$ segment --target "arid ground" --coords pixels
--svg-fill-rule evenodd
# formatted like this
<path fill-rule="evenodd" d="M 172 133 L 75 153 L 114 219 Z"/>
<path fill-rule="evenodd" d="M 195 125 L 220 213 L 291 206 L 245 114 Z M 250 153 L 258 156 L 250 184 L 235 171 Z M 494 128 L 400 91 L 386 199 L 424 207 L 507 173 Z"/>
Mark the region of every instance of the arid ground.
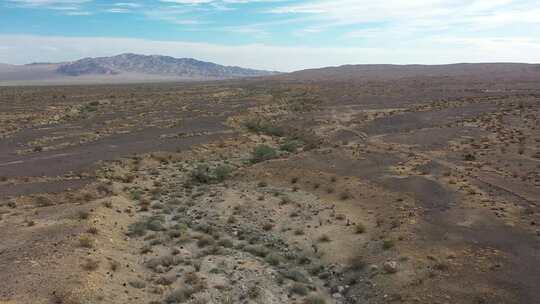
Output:
<path fill-rule="evenodd" d="M 114 85 L 0 88 L 0 304 L 39 303 L 442 303 L 540 303 L 540 79 L 481 77 L 411 77 L 341 78 L 323 74 L 320 78 L 291 75 L 259 79 L 185 84 Z"/>

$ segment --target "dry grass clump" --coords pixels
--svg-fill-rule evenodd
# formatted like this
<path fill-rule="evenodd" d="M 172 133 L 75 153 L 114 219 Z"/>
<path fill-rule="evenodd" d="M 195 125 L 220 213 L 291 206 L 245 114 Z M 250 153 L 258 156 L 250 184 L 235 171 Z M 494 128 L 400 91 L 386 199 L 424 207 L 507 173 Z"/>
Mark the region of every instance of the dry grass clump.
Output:
<path fill-rule="evenodd" d="M 128 284 L 132 287 L 137 289 L 141 289 L 146 287 L 146 283 L 144 281 L 138 280 L 132 280 L 131 282 L 130 280 Z"/>
<path fill-rule="evenodd" d="M 354 257 L 349 261 L 349 265 L 352 270 L 357 271 L 363 270 L 366 266 L 367 264 L 364 258 L 364 257 L 359 255 Z"/>
<path fill-rule="evenodd" d="M 172 285 L 177 279 L 176 275 L 170 275 L 168 276 L 164 276 L 160 277 L 156 280 L 156 284 L 166 286 Z"/>
<path fill-rule="evenodd" d="M 326 304 L 326 300 L 321 296 L 317 295 L 313 295 L 308 297 L 304 300 L 304 304 Z"/>
<path fill-rule="evenodd" d="M 213 238 L 207 235 L 200 236 L 197 242 L 197 246 L 200 248 L 207 247 L 205 246 L 213 245 L 215 242 Z"/>
<path fill-rule="evenodd" d="M 89 219 L 90 215 L 90 212 L 85 210 L 81 210 L 77 212 L 77 217 L 81 220 L 85 220 Z"/>
<path fill-rule="evenodd" d="M 51 296 L 50 301 L 51 303 L 56 304 L 79 304 L 81 303 L 80 299 L 70 291 L 66 291 L 62 290 L 63 291 L 54 291 Z"/>
<path fill-rule="evenodd" d="M 262 228 L 263 228 L 264 231 L 269 231 L 273 229 L 274 225 L 271 223 L 265 223 Z"/>
<path fill-rule="evenodd" d="M 328 242 L 332 241 L 331 240 L 331 238 L 326 234 L 321 234 L 323 235 L 319 236 L 318 241 L 323 243 Z"/>
<path fill-rule="evenodd" d="M 94 271 L 98 269 L 99 267 L 100 262 L 97 260 L 91 259 L 89 258 L 85 260 L 85 261 L 81 266 L 84 270 L 89 271 Z"/>
<path fill-rule="evenodd" d="M 365 225 L 361 223 L 357 223 L 354 228 L 355 229 L 355 233 L 357 234 L 361 234 L 365 232 L 366 230 L 366 229 Z"/>
<path fill-rule="evenodd" d="M 197 290 L 191 287 L 184 287 L 177 289 L 167 296 L 165 300 L 165 303 L 171 304 L 182 303 L 187 302 L 196 292 L 197 294 Z"/>
<path fill-rule="evenodd" d="M 37 196 L 35 200 L 35 204 L 39 207 L 46 207 L 54 205 L 54 203 L 48 197 L 42 196 Z"/>
<path fill-rule="evenodd" d="M 292 294 L 303 296 L 307 295 L 308 291 L 308 290 L 303 284 L 296 282 L 289 288 L 289 292 Z"/>
<path fill-rule="evenodd" d="M 93 248 L 94 246 L 94 241 L 90 236 L 84 235 L 79 238 L 79 246 L 85 248 Z"/>
<path fill-rule="evenodd" d="M 268 255 L 269 251 L 267 248 L 261 245 L 250 245 L 245 247 L 244 246 L 244 251 L 248 252 L 256 256 L 264 258 L 265 257 Z"/>
<path fill-rule="evenodd" d="M 266 256 L 265 261 L 269 264 L 273 266 L 276 266 L 280 264 L 282 260 L 282 257 L 279 255 L 275 253 L 271 253 Z"/>
<path fill-rule="evenodd" d="M 382 246 L 382 247 L 384 250 L 388 250 L 394 247 L 395 247 L 395 242 L 392 240 L 387 239 L 389 240 L 384 240 Z"/>

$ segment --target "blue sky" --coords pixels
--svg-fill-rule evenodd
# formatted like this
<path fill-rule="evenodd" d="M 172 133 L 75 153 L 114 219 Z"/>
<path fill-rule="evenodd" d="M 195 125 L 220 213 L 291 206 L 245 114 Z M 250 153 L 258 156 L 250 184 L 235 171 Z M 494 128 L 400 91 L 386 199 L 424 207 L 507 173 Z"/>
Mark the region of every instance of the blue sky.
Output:
<path fill-rule="evenodd" d="M 172 55 L 178 57 L 192 57 L 219 63 L 285 71 L 332 65 L 363 63 L 423 63 L 430 64 L 462 62 L 512 61 L 517 62 L 540 62 L 540 0 L 388 0 L 384 1 L 348 0 L 145 0 L 141 1 L 69 0 L 0 0 L 0 62 L 17 64 L 40 61 L 66 61 L 88 56 L 105 56 L 125 52 Z"/>

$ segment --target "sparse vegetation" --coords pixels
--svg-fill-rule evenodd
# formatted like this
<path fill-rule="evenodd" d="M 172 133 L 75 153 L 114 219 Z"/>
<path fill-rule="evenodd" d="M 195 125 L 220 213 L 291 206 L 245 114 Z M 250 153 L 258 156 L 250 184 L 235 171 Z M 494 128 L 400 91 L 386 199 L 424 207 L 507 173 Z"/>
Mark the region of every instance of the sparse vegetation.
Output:
<path fill-rule="evenodd" d="M 277 155 L 275 149 L 269 146 L 265 145 L 258 145 L 254 150 L 252 153 L 251 162 L 253 163 L 257 163 L 269 160 L 275 158 Z"/>
<path fill-rule="evenodd" d="M 285 131 L 280 127 L 274 124 L 262 121 L 263 120 L 250 120 L 246 122 L 245 121 L 244 126 L 251 132 L 263 134 L 272 136 L 281 137 L 285 135 Z"/>

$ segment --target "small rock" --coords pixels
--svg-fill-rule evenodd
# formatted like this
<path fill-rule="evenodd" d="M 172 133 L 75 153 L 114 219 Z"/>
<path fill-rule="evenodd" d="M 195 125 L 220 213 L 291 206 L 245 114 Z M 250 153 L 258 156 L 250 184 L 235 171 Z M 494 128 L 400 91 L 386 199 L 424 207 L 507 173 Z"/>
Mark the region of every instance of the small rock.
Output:
<path fill-rule="evenodd" d="M 336 293 L 332 294 L 332 296 L 334 299 L 338 299 L 342 297 L 343 296 L 339 293 Z"/>
<path fill-rule="evenodd" d="M 388 261 L 383 264 L 384 271 L 385 270 L 387 273 L 391 273 L 392 274 L 397 272 L 398 270 L 398 266 L 397 262 L 393 261 Z"/>

